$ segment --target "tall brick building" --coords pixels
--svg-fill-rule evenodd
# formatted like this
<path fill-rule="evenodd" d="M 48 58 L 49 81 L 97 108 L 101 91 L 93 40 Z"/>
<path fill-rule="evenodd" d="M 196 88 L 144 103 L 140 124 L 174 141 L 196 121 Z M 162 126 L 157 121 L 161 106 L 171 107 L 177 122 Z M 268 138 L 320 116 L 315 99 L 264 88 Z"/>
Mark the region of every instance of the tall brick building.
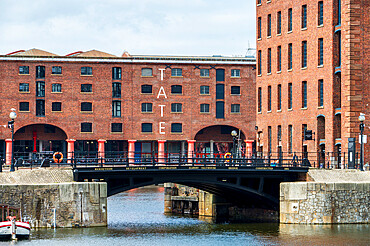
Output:
<path fill-rule="evenodd" d="M 56 151 L 69 152 L 74 151 L 86 157 L 98 151 L 107 153 L 112 151 L 135 152 L 135 156 L 150 155 L 151 153 L 174 154 L 210 153 L 214 154 L 228 152 L 232 145 L 231 129 L 239 130 L 241 142 L 250 146 L 255 138 L 255 57 L 226 57 L 132 56 L 126 53 L 119 57 L 99 51 L 77 52 L 64 56 L 60 56 L 41 50 L 33 49 L 26 51 L 18 51 L 0 57 L 0 81 L 1 109 L 0 118 L 1 124 L 6 125 L 11 108 L 15 108 L 18 116 L 15 121 L 15 137 L 14 148 L 15 156 L 42 156 Z M 0 152 L 10 163 L 11 133 L 9 129 L 0 127 Z"/>
<path fill-rule="evenodd" d="M 369 19 L 370 1 L 360 0 L 296 0 L 279 1 L 275 0 L 257 0 L 257 84 L 256 88 L 257 104 L 258 149 L 266 154 L 282 151 L 292 156 L 295 152 L 308 155 L 308 152 L 317 153 L 318 160 L 315 164 L 321 164 L 329 159 L 340 165 L 345 159 L 348 163 L 348 144 L 349 138 L 356 138 L 356 151 L 361 151 L 358 143 L 359 123 L 358 117 L 361 112 L 367 115 L 365 126 L 369 118 L 369 103 L 370 81 L 369 77 L 370 51 L 370 23 Z M 313 140 L 304 140 L 304 129 L 314 131 Z M 365 144 L 365 163 L 369 161 L 368 155 L 369 151 L 368 144 Z M 367 125 L 364 134 L 369 132 Z"/>

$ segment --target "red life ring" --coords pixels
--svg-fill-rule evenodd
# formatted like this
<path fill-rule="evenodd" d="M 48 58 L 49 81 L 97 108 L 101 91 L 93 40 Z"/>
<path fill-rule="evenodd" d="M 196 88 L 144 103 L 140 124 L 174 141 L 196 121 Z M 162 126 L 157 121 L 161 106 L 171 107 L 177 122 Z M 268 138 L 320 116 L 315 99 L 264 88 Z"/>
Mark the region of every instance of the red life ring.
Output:
<path fill-rule="evenodd" d="M 55 152 L 53 155 L 53 159 L 55 163 L 61 163 L 63 159 L 63 154 L 60 152 Z M 58 154 L 59 156 L 58 157 L 60 158 L 57 158 L 57 156 Z"/>
<path fill-rule="evenodd" d="M 226 154 L 225 152 L 224 158 L 226 159 L 230 159 L 232 157 L 231 153 L 227 152 Z M 225 162 L 230 162 L 230 160 L 225 160 Z"/>

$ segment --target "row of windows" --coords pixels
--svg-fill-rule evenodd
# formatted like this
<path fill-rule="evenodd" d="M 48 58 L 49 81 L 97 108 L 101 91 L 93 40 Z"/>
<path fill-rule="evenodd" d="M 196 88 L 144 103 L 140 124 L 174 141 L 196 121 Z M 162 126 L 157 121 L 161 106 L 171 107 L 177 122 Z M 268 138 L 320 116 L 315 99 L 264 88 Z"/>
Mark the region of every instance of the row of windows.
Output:
<path fill-rule="evenodd" d="M 306 29 L 307 27 L 307 16 L 308 8 L 306 4 L 301 6 L 301 29 Z M 318 26 L 322 26 L 324 20 L 323 15 L 324 11 L 323 6 L 323 1 L 319 1 L 318 3 L 317 24 Z M 293 9 L 289 7 L 287 14 L 287 29 L 288 33 L 292 32 L 293 30 Z M 278 10 L 276 17 L 276 35 L 280 35 L 282 31 L 282 12 Z M 268 14 L 267 19 L 267 37 L 271 37 L 272 31 L 272 18 L 271 14 Z M 257 22 L 257 38 L 260 39 L 262 38 L 262 17 L 258 17 Z"/>
<path fill-rule="evenodd" d="M 301 67 L 303 68 L 307 68 L 308 61 L 308 57 L 307 52 L 308 46 L 307 41 L 302 41 L 301 46 Z M 320 67 L 324 65 L 324 45 L 323 38 L 319 38 L 318 41 L 317 51 L 318 57 L 318 66 Z M 289 43 L 287 48 L 288 70 L 292 70 L 293 68 L 293 44 Z M 281 72 L 282 66 L 282 47 L 278 46 L 276 50 L 276 64 L 277 72 Z M 267 72 L 269 75 L 272 71 L 272 49 L 268 47 L 267 54 Z M 260 49 L 258 52 L 258 75 L 262 75 L 262 52 Z"/>
<path fill-rule="evenodd" d="M 115 117 L 121 117 L 121 101 L 113 101 L 112 104 L 112 116 Z M 146 113 L 152 113 L 153 111 L 153 104 L 151 103 L 142 103 L 141 106 L 141 112 Z M 81 112 L 92 112 L 93 110 L 93 106 L 91 102 L 82 102 L 81 105 Z M 172 103 L 171 106 L 171 112 L 174 113 L 179 113 L 183 112 L 183 107 L 181 103 Z M 20 102 L 19 105 L 19 111 L 28 112 L 30 111 L 29 106 L 29 102 Z M 52 102 L 52 111 L 54 112 L 58 112 L 62 111 L 62 103 L 60 102 Z M 203 113 L 209 113 L 210 111 L 210 104 L 200 104 L 200 112 Z M 231 113 L 240 113 L 240 104 L 231 104 Z"/>
<path fill-rule="evenodd" d="M 307 81 L 303 81 L 301 85 L 301 108 L 307 108 L 308 104 L 308 98 L 307 94 L 308 88 Z M 324 105 L 324 82 L 321 78 L 318 82 L 317 88 L 318 94 L 318 107 L 323 107 Z M 293 87 L 292 83 L 288 83 L 287 93 L 288 95 L 287 100 L 288 98 L 287 105 L 289 110 L 291 110 L 293 105 Z M 282 85 L 278 84 L 276 89 L 277 89 L 276 93 L 277 97 L 277 109 L 279 112 L 282 108 Z M 269 113 L 272 109 L 272 87 L 268 85 L 267 92 L 267 110 Z M 257 93 L 257 109 L 260 114 L 262 111 L 262 89 L 263 88 L 259 87 Z"/>
<path fill-rule="evenodd" d="M 141 111 L 144 113 L 152 113 L 153 111 L 153 104 L 151 103 L 142 103 L 141 106 Z M 171 106 L 171 112 L 174 113 L 179 113 L 183 112 L 183 108 L 181 103 L 172 103 Z M 210 104 L 200 104 L 200 113 L 209 113 L 210 111 Z M 231 104 L 231 113 L 240 113 L 240 104 Z"/>
<path fill-rule="evenodd" d="M 121 80 L 122 78 L 122 68 L 118 67 L 113 67 L 112 70 L 112 79 L 115 80 Z M 45 67 L 43 66 L 36 66 L 36 78 L 45 78 Z M 153 76 L 153 72 L 152 68 L 142 68 L 141 71 L 141 76 L 144 77 L 151 77 Z M 183 72 L 181 68 L 171 68 L 171 76 L 174 77 L 181 77 L 183 76 Z M 92 67 L 81 67 L 81 75 L 92 75 L 93 71 Z M 60 66 L 53 66 L 52 69 L 51 74 L 56 75 L 61 75 L 62 73 L 62 67 Z M 25 75 L 29 75 L 29 66 L 19 66 L 19 74 Z M 200 69 L 200 77 L 209 77 L 210 75 L 210 70 L 208 69 Z M 231 77 L 240 77 L 240 69 L 231 69 Z M 224 70 L 222 69 L 216 69 L 219 70 Z"/>
<path fill-rule="evenodd" d="M 92 127 L 92 123 L 88 122 L 84 122 L 82 123 L 81 124 L 81 132 L 86 133 L 92 133 L 93 131 Z M 142 123 L 141 126 L 141 132 L 146 133 L 152 133 L 153 131 L 153 123 Z M 172 123 L 171 126 L 171 133 L 182 133 L 183 131 L 182 127 L 182 123 Z M 122 127 L 122 123 L 111 123 L 111 132 L 123 132 Z"/>

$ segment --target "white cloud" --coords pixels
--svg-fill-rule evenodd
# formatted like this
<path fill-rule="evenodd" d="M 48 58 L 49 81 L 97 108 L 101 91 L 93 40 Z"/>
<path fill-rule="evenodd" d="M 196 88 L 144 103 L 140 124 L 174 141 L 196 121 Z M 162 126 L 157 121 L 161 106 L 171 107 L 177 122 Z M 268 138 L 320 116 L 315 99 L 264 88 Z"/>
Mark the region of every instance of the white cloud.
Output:
<path fill-rule="evenodd" d="M 132 54 L 167 54 L 190 55 L 210 55 L 215 54 L 234 55 L 244 55 L 249 41 L 253 47 L 255 43 L 255 1 L 227 0 L 163 0 L 159 1 L 149 0 L 108 0 L 104 1 L 92 0 L 36 0 L 32 1 L 24 0 L 1 0 L 0 9 L 4 10 L 4 14 L 0 16 L 0 54 L 4 54 L 21 49 L 38 48 L 62 55 L 79 50 L 97 49 L 120 56 L 125 49 Z"/>

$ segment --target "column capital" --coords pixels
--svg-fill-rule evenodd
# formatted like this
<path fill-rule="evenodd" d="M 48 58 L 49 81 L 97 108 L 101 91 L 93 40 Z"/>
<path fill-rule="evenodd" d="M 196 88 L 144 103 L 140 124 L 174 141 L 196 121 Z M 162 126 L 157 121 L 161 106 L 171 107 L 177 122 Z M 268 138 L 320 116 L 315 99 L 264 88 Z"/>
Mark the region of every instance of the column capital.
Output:
<path fill-rule="evenodd" d="M 103 139 L 99 139 L 98 142 L 99 143 L 103 143 L 101 142 L 105 143 L 107 141 Z"/>
<path fill-rule="evenodd" d="M 126 140 L 130 143 L 134 143 L 138 140 Z"/>
<path fill-rule="evenodd" d="M 253 143 L 255 141 L 253 140 L 244 140 L 245 143 Z"/>
<path fill-rule="evenodd" d="M 195 140 L 187 140 L 188 143 L 195 143 L 197 141 Z"/>
<path fill-rule="evenodd" d="M 12 142 L 12 139 L 5 139 L 5 142 Z"/>
<path fill-rule="evenodd" d="M 168 140 L 156 140 L 160 143 L 164 143 Z"/>
<path fill-rule="evenodd" d="M 73 139 L 66 139 L 67 142 L 75 142 L 77 140 Z"/>

